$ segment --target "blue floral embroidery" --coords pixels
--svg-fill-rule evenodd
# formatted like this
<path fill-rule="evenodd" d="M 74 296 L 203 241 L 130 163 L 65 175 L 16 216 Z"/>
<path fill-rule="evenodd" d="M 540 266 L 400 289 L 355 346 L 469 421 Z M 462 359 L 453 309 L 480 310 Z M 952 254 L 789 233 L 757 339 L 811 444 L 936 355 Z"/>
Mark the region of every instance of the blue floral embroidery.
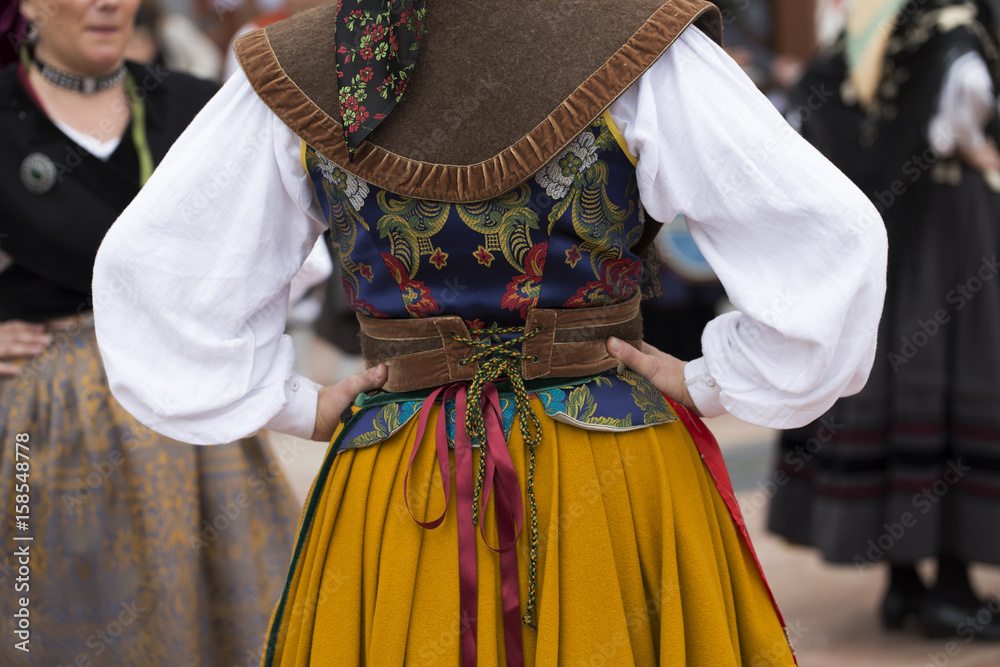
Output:
<path fill-rule="evenodd" d="M 560 421 L 566 421 L 588 430 L 630 430 L 676 421 L 677 417 L 670 405 L 658 390 L 643 377 L 627 371 L 620 375 L 608 375 L 595 378 L 586 383 L 571 387 L 545 389 L 534 393 L 542 404 L 546 414 Z M 343 436 L 341 450 L 370 446 L 387 438 L 404 426 L 419 410 L 423 400 L 402 401 L 368 409 Z M 509 439 L 515 413 L 515 403 L 512 394 L 501 394 L 501 413 L 505 437 Z M 450 447 L 454 447 L 455 429 L 455 401 L 449 401 L 445 407 L 446 431 Z"/>

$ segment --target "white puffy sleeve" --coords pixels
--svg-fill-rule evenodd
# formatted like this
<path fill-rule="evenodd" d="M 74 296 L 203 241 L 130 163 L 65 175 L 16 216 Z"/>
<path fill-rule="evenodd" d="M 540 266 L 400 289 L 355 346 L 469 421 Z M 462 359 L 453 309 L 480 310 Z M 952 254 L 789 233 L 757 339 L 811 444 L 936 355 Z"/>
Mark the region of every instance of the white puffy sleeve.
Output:
<path fill-rule="evenodd" d="M 632 154 L 638 157 L 637 176 L 642 203 L 651 217 L 666 222 L 683 213 L 696 243 L 721 280 L 736 310 L 710 321 L 702 337 L 703 357 L 690 362 L 685 369 L 686 383 L 697 408 L 708 417 L 728 412 L 750 423 L 779 428 L 799 427 L 824 413 L 838 397 L 859 391 L 866 381 L 874 359 L 876 337 L 885 291 L 887 242 L 883 224 L 873 205 L 846 177 L 793 130 L 722 49 L 696 28 L 689 28 L 654 65 L 609 108 Z"/>
<path fill-rule="evenodd" d="M 228 81 L 174 145 L 149 181 L 108 232 L 95 261 L 93 288 L 96 331 L 112 392 L 122 405 L 142 423 L 170 437 L 195 444 L 227 443 L 266 428 L 310 438 L 315 424 L 318 385 L 295 373 L 292 342 L 284 332 L 290 284 L 326 226 L 300 159 L 300 141 L 257 97 L 241 71 Z"/>
<path fill-rule="evenodd" d="M 928 138 L 933 149 L 943 155 L 950 156 L 959 148 L 972 151 L 982 147 L 986 140 L 983 129 L 996 111 L 992 79 L 985 61 L 979 53 L 969 52 L 956 59 L 948 68 L 941 94 L 937 113 L 928 126 Z"/>

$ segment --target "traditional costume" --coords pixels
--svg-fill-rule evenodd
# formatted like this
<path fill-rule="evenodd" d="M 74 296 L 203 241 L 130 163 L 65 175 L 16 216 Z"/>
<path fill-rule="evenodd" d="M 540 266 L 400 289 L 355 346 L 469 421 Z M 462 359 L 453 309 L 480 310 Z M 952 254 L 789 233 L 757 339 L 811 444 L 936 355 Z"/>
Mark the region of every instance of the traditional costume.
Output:
<path fill-rule="evenodd" d="M 790 665 L 795 662 L 751 549 L 716 443 L 698 419 L 606 355 L 608 335 L 639 344 L 640 251 L 655 231 L 646 215 L 667 221 L 681 213 L 743 313 L 713 321 L 705 338 L 706 356 L 687 365 L 689 391 L 704 414 L 731 412 L 762 424 L 802 423 L 865 381 L 883 290 L 884 235 L 875 210 L 853 186 L 794 133 L 718 46 L 721 26 L 716 8 L 699 0 L 636 0 L 619 3 L 530 2 L 514 3 L 435 2 L 373 7 L 334 2 L 246 36 L 236 44 L 242 67 L 175 147 L 157 177 L 109 233 L 98 257 L 95 290 L 132 272 L 139 262 L 171 267 L 142 277 L 136 286 L 150 307 L 128 319 L 113 302 L 98 308 L 98 330 L 116 393 L 143 422 L 174 435 L 245 433 L 265 425 L 308 437 L 315 424 L 317 387 L 294 374 L 289 341 L 281 335 L 286 285 L 316 235 L 330 229 L 368 364 L 388 365 L 384 390 L 360 397 L 342 420 L 304 511 L 293 563 L 270 630 L 265 665 L 457 664 Z M 193 191 L 230 169 L 212 204 L 178 229 L 158 210 L 175 193 Z M 177 367 L 176 379 L 153 388 L 135 379 L 147 363 Z M 783 286 L 801 297 L 770 320 L 766 312 Z M 131 341 L 134 335 L 162 346 L 152 360 Z M 153 394 L 175 400 L 168 414 L 156 407 Z M 203 296 L 197 304 L 174 298 L 192 289 Z"/>
<path fill-rule="evenodd" d="M 7 590 L 0 600 L 0 629 L 5 637 L 0 653 L 2 665 L 198 665 L 243 664 L 249 651 L 258 655 L 269 614 L 291 551 L 295 505 L 278 464 L 260 439 L 208 448 L 186 445 L 164 437 L 137 423 L 111 395 L 94 334 L 90 287 L 94 257 L 107 229 L 140 189 L 144 170 L 159 162 L 173 142 L 214 92 L 215 86 L 186 75 L 127 63 L 132 122 L 119 141 L 103 142 L 49 118 L 38 103 L 23 68 L 11 66 L 0 72 L 0 142 L 5 147 L 0 162 L 0 244 L 11 262 L 0 274 L 0 319 L 47 323 L 54 342 L 40 356 L 22 359 L 19 376 L 0 379 L 0 507 L 4 508 L 0 565 Z M 94 297 L 131 307 L 139 297 L 127 281 L 108 286 Z M 30 614 L 28 652 L 15 647 L 21 606 Z"/>
<path fill-rule="evenodd" d="M 816 546 L 826 560 L 865 568 L 883 560 L 908 568 L 924 557 L 950 556 L 961 562 L 1000 563 L 1000 407 L 1000 285 L 996 252 L 1000 249 L 1000 173 L 981 173 L 958 158 L 958 150 L 972 150 L 997 139 L 995 83 L 998 72 L 995 27 L 986 4 L 970 0 L 935 0 L 918 5 L 896 1 L 857 3 L 841 39 L 816 60 L 798 90 L 792 107 L 805 137 L 851 177 L 883 212 L 889 239 L 889 286 L 874 370 L 863 393 L 839 401 L 825 418 L 782 437 L 778 471 L 789 480 L 773 498 L 768 528 L 794 541 Z M 905 601 L 886 598 L 885 623 L 898 627 L 905 612 L 920 608 L 919 583 Z M 954 632 L 947 622 L 932 632 Z"/>

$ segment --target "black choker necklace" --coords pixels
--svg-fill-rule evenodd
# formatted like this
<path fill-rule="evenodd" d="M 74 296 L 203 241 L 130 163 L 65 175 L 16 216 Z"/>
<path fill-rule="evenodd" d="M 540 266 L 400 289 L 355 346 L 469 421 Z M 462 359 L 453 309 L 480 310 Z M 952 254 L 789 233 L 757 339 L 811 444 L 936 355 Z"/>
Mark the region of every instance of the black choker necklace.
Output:
<path fill-rule="evenodd" d="M 100 91 L 106 90 L 120 83 L 125 79 L 126 69 L 124 65 L 111 74 L 103 76 L 78 76 L 61 71 L 41 61 L 36 56 L 35 63 L 43 78 L 57 86 L 84 94 L 88 96 Z"/>

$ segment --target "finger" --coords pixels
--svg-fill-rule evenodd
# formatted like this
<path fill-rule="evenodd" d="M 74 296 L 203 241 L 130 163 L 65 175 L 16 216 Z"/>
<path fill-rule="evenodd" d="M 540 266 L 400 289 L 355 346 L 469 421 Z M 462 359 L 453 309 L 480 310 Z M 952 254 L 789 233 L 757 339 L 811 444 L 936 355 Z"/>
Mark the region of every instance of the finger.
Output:
<path fill-rule="evenodd" d="M 660 359 L 667 358 L 672 356 L 660 350 L 656 347 L 642 340 L 642 352 L 656 358 Z"/>
<path fill-rule="evenodd" d="M 648 378 L 656 374 L 658 366 L 654 357 L 638 350 L 631 345 L 613 337 L 607 341 L 607 347 L 609 354 L 633 371 Z"/>
<path fill-rule="evenodd" d="M 28 333 L 29 334 L 43 334 L 46 332 L 45 325 L 29 323 L 15 320 L 0 324 L 0 332 L 4 332 L 14 334 Z"/>
<path fill-rule="evenodd" d="M 9 342 L 5 344 L 0 343 L 0 357 L 10 357 L 33 356 L 39 354 L 45 350 L 45 345 L 31 343 Z"/>
<path fill-rule="evenodd" d="M 16 365 L 3 362 L 0 362 L 0 376 L 17 376 L 20 372 L 20 368 Z"/>
<path fill-rule="evenodd" d="M 649 343 L 645 341 L 641 341 L 641 352 L 648 354 L 654 354 L 655 352 L 659 352 L 659 349 Z"/>
<path fill-rule="evenodd" d="M 349 377 L 340 384 L 345 386 L 345 390 L 350 396 L 352 402 L 359 394 L 368 392 L 379 388 L 387 381 L 387 367 L 383 364 L 381 364 Z"/>
<path fill-rule="evenodd" d="M 11 335 L 10 340 L 14 342 L 36 346 L 46 346 L 50 344 L 52 340 L 50 335 L 43 332 L 39 333 L 27 331 L 16 331 Z"/>
<path fill-rule="evenodd" d="M 387 379 L 387 369 L 383 363 L 363 372 L 352 376 L 333 386 L 323 388 L 320 392 L 317 416 L 317 421 L 313 436 L 313 440 L 327 440 L 332 434 L 340 420 L 341 416 L 355 400 L 358 395 L 381 387 Z"/>

